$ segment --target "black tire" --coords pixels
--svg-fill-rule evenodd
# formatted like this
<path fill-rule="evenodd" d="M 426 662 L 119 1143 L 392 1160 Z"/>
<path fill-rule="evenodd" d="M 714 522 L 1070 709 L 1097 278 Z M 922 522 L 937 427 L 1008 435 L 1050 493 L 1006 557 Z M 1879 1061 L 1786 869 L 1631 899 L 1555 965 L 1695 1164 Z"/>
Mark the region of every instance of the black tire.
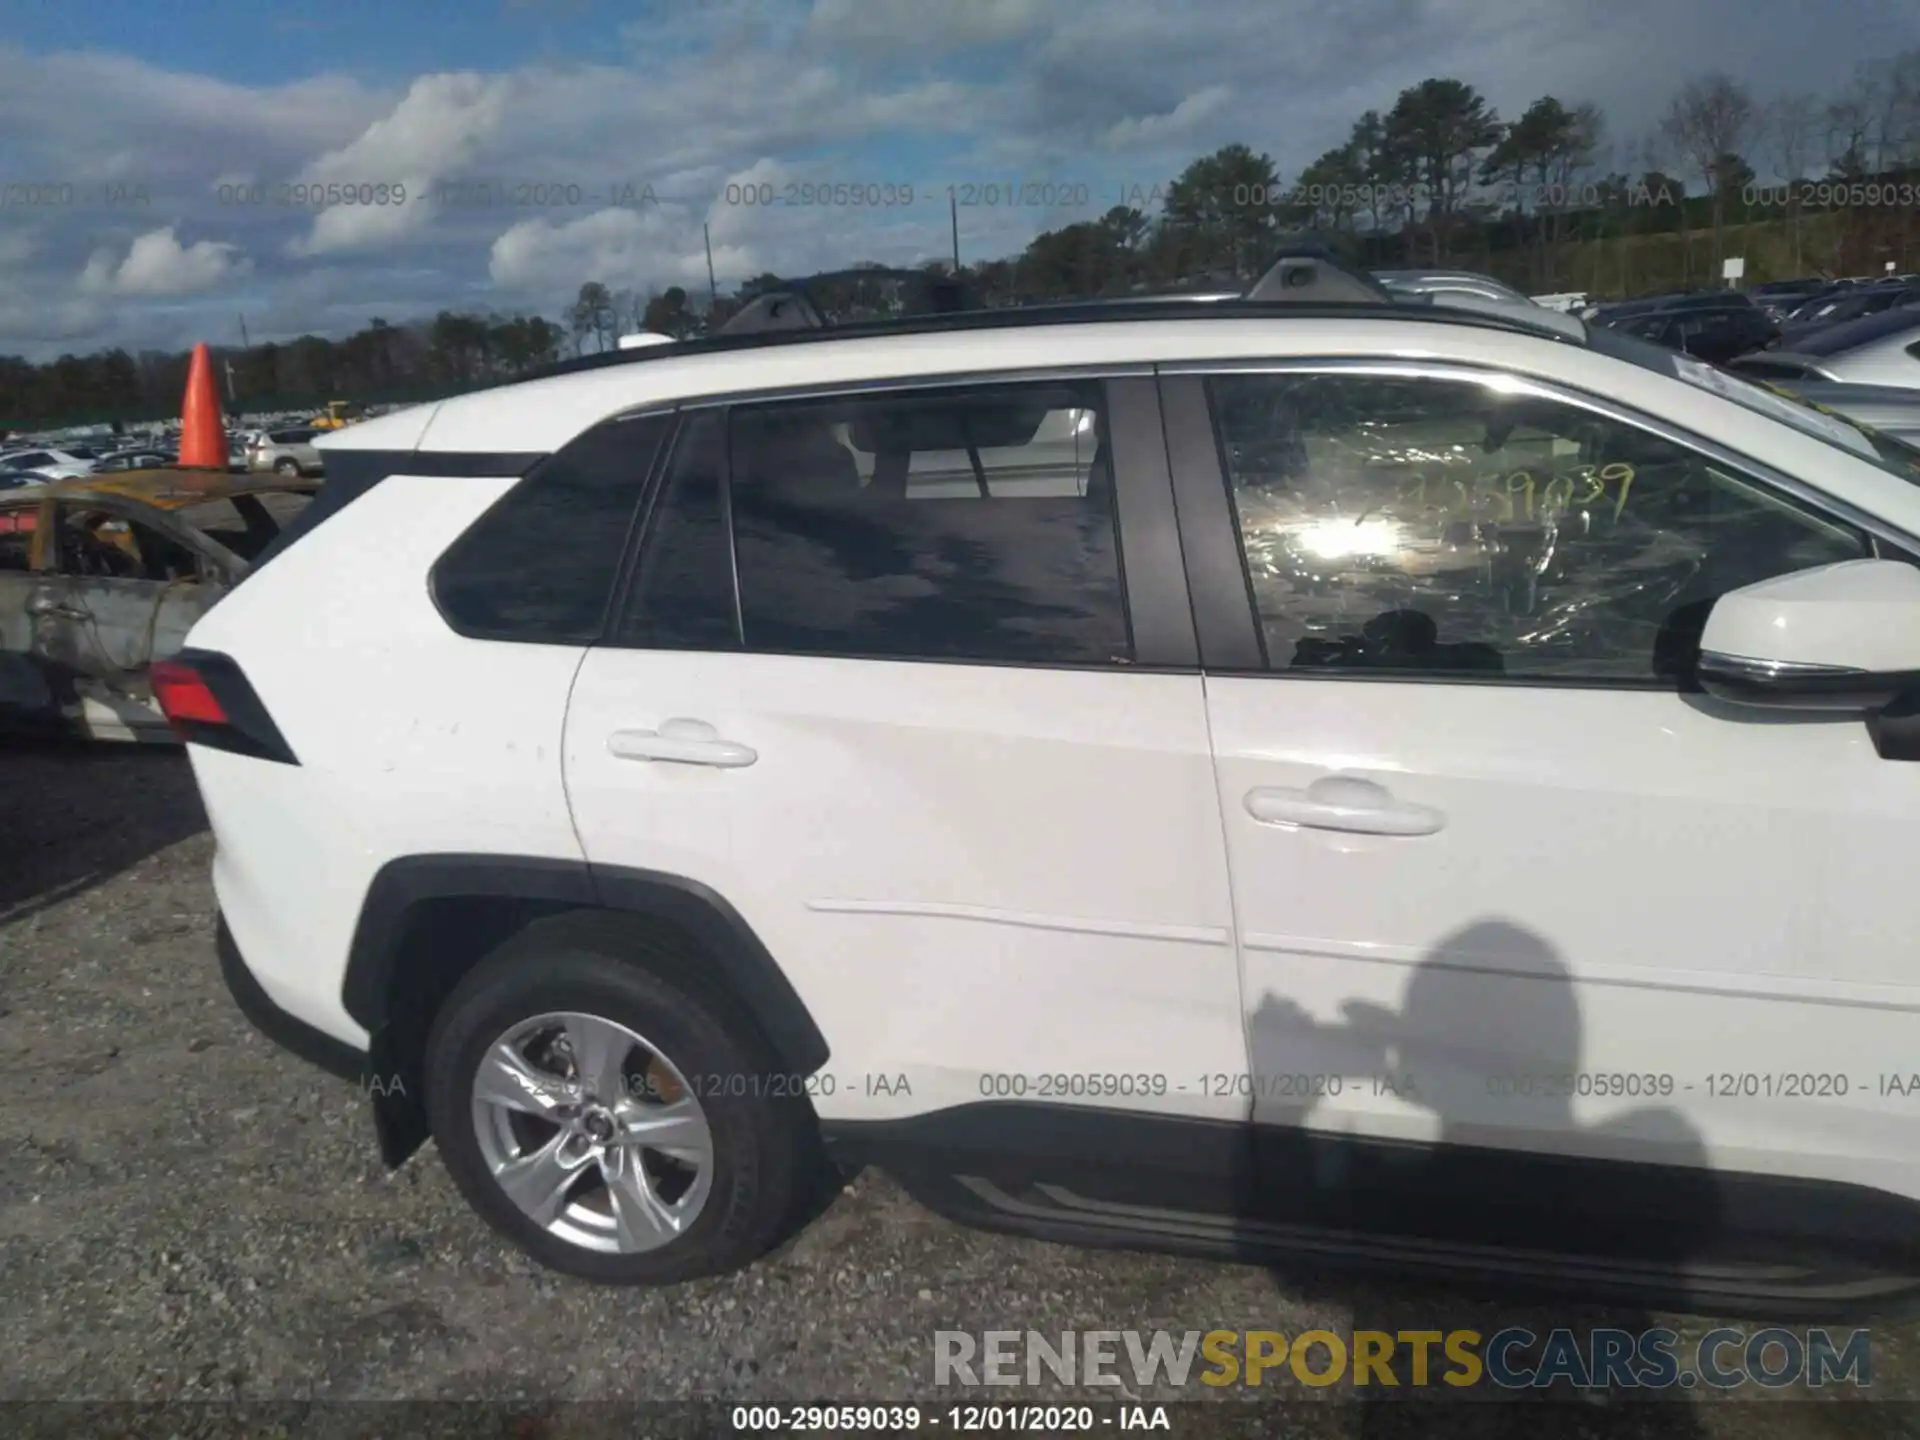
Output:
<path fill-rule="evenodd" d="M 274 464 L 274 473 L 284 476 L 298 476 L 301 472 L 298 462 L 291 459 L 282 459 Z"/>
<path fill-rule="evenodd" d="M 798 1200 L 811 1183 L 811 1160 L 818 1152 L 817 1118 L 798 1087 L 781 1082 L 771 1050 L 748 1018 L 726 999 L 682 980 L 688 957 L 607 927 L 592 916 L 561 916 L 531 925 L 483 960 L 460 982 L 437 1014 L 426 1045 L 425 1092 L 429 1121 L 443 1161 L 469 1203 L 497 1231 L 551 1269 L 601 1284 L 666 1285 L 718 1274 L 751 1262 L 780 1242 L 799 1209 Z M 708 1122 L 713 1148 L 713 1189 L 686 1232 L 659 1249 L 629 1255 L 600 1252 L 549 1234 L 501 1191 L 483 1156 L 471 1117 L 473 1079 L 486 1048 L 521 1020 L 553 1011 L 581 1011 L 611 1020 L 645 1036 L 693 1087 Z M 715 1084 L 716 1077 L 748 1077 L 745 1083 Z"/>

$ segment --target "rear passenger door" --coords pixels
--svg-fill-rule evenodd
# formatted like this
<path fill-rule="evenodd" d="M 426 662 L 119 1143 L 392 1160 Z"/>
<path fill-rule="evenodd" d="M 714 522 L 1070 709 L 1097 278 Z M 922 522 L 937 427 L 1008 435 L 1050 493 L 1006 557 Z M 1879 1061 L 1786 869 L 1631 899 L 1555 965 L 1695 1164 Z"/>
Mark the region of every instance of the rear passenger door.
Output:
<path fill-rule="evenodd" d="M 714 890 L 742 914 L 806 1002 L 834 1052 L 814 1102 L 824 1118 L 882 1118 L 995 1100 L 1245 1119 L 1246 1097 L 1204 1077 L 1243 1071 L 1245 1052 L 1223 848 L 1204 708 L 1153 381 L 1145 376 L 914 387 L 686 410 L 656 480 L 644 537 L 608 640 L 588 653 L 572 693 L 564 746 L 568 791 L 585 850 L 606 885 L 625 872 L 659 872 Z"/>

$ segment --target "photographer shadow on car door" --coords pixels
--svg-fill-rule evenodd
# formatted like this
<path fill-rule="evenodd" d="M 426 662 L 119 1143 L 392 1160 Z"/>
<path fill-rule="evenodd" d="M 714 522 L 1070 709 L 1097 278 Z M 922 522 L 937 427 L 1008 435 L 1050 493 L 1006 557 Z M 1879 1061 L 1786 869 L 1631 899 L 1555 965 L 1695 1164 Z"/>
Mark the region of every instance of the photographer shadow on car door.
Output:
<path fill-rule="evenodd" d="M 1331 1262 L 1384 1277 L 1309 1296 L 1350 1305 L 1355 1332 L 1479 1332 L 1482 1344 L 1515 1327 L 1532 1333 L 1501 1347 L 1506 1385 L 1444 1383 L 1449 1365 L 1436 1342 L 1417 1386 L 1411 1343 L 1393 1345 L 1390 1387 L 1378 1376 L 1355 1389 L 1363 1434 L 1441 1435 L 1443 1418 L 1474 1435 L 1536 1433 L 1538 1410 L 1488 1412 L 1480 1402 L 1500 1398 L 1581 1398 L 1590 1417 L 1637 1395 L 1658 1403 L 1632 1406 L 1634 1435 L 1680 1436 L 1701 1434 L 1685 1393 L 1546 1381 L 1566 1357 L 1543 1354 L 1550 1331 L 1571 1330 L 1586 1368 L 1594 1363 L 1594 1330 L 1616 1349 L 1658 1325 L 1642 1306 L 1693 1293 L 1691 1266 L 1711 1244 L 1722 1219 L 1722 1197 L 1699 1136 L 1677 1109 L 1582 1094 L 1582 1024 L 1573 974 L 1542 936 L 1510 922 L 1485 919 L 1455 930 L 1412 967 L 1398 1008 L 1348 1000 L 1338 1021 L 1319 1022 L 1298 1003 L 1270 991 L 1258 1001 L 1250 1025 L 1261 1221 L 1314 1237 L 1272 1272 L 1292 1292 Z M 1515 1372 L 1539 1375 L 1539 1385 L 1512 1389 Z M 1303 1362 L 1311 1373 L 1325 1370 L 1330 1357 L 1321 1353 Z M 1629 1352 L 1619 1361 L 1644 1375 L 1643 1357 Z M 1436 1413 L 1433 1398 L 1471 1402 Z M 1525 1296 L 1562 1296 L 1559 1304 L 1530 1304 Z M 1621 1297 L 1618 1307 L 1592 1303 L 1605 1293 Z M 1659 1165 L 1617 1163 L 1653 1154 Z"/>

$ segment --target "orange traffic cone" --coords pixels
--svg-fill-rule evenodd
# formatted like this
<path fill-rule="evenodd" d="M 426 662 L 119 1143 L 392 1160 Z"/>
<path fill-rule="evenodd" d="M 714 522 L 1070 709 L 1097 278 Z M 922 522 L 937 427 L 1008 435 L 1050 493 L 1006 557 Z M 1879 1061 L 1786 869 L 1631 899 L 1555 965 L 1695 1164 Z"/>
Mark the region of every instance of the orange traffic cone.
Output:
<path fill-rule="evenodd" d="M 203 341 L 193 348 L 183 405 L 181 440 L 177 464 L 183 468 L 210 468 L 225 472 L 229 462 L 229 453 L 208 346 Z"/>

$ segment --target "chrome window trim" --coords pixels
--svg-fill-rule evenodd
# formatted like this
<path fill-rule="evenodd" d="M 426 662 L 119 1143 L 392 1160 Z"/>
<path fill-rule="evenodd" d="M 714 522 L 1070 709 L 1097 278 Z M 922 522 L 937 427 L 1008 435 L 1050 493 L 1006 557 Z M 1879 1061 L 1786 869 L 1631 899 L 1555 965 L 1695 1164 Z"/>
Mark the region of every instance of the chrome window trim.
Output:
<path fill-rule="evenodd" d="M 1700 660 L 1702 665 L 1763 679 L 1821 676 L 1864 675 L 1870 673 L 1857 667 L 1801 662 L 1761 659 L 1722 652 L 1702 650 Z"/>
<path fill-rule="evenodd" d="M 981 385 L 1110 380 L 1137 377 L 1153 378 L 1155 367 L 1151 362 L 1102 363 L 1094 366 L 1027 367 L 888 377 L 846 382 L 802 382 L 787 386 L 767 386 L 652 401 L 616 412 L 581 429 L 582 435 L 596 425 L 676 412 L 695 412 L 743 405 L 824 399 L 894 390 L 912 390 Z"/>
<path fill-rule="evenodd" d="M 1160 374 L 1202 376 L 1273 373 L 1354 374 L 1484 383 L 1492 378 L 1514 393 L 1567 404 L 1601 418 L 1639 429 L 1741 473 L 1743 477 L 1779 492 L 1833 520 L 1842 522 L 1908 552 L 1920 550 L 1920 535 L 1906 533 L 1878 517 L 1762 461 L 1635 408 L 1562 383 L 1480 362 L 1330 357 L 1288 357 L 1284 359 L 1179 363 L 1159 366 Z"/>

